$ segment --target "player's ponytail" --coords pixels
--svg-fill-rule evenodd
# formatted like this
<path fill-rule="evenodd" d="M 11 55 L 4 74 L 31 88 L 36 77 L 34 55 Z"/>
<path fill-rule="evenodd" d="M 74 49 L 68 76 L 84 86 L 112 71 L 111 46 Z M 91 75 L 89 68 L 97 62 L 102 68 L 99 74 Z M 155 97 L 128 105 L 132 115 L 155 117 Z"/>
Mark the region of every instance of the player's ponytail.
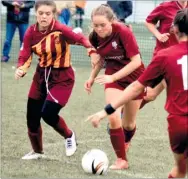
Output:
<path fill-rule="evenodd" d="M 177 12 L 177 13 L 174 19 L 174 26 L 177 26 L 179 30 L 180 33 L 184 33 L 184 34 L 188 35 L 188 8 L 184 8 L 186 9 L 183 9 Z"/>

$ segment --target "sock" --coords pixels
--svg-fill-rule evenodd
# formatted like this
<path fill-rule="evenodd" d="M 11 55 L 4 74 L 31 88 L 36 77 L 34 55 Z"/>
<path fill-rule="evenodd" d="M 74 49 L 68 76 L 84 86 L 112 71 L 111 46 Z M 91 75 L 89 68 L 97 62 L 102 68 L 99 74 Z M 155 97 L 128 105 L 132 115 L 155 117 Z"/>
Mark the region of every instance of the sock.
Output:
<path fill-rule="evenodd" d="M 57 126 L 53 128 L 56 130 L 56 131 L 66 139 L 66 138 L 70 138 L 72 136 L 72 132 L 68 127 L 65 122 L 63 118 L 59 116 L 59 120 Z"/>
<path fill-rule="evenodd" d="M 28 130 L 28 134 L 32 147 L 34 151 L 34 152 L 38 153 L 42 153 L 43 152 L 43 148 L 42 135 L 42 130 L 41 126 L 40 126 L 37 132 L 38 133 L 34 133 L 30 132 L 29 127 Z"/>
<path fill-rule="evenodd" d="M 135 133 L 136 129 L 136 125 L 135 128 L 133 130 L 129 131 L 125 129 L 123 129 L 125 138 L 125 143 L 130 142 Z"/>
<path fill-rule="evenodd" d="M 170 174 L 169 173 L 168 178 L 176 178 L 174 177 Z"/>
<path fill-rule="evenodd" d="M 124 141 L 124 139 L 125 141 L 123 132 L 122 128 L 117 128 L 119 129 L 110 129 L 110 137 L 112 145 L 118 158 L 122 158 L 123 160 L 127 160 L 126 153 L 125 155 Z"/>

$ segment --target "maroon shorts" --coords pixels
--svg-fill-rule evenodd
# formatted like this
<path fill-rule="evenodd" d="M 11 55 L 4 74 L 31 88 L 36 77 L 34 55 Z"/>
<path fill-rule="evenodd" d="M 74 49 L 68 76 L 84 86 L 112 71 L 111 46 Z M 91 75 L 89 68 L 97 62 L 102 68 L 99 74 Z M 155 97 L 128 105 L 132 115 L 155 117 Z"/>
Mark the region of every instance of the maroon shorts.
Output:
<path fill-rule="evenodd" d="M 106 84 L 105 85 L 105 89 L 109 88 L 113 88 L 118 89 L 123 91 L 129 84 L 125 85 L 126 84 L 123 85 L 117 82 L 112 83 Z M 144 91 L 138 96 L 133 100 L 143 99 L 143 98 L 145 95 Z"/>
<path fill-rule="evenodd" d="M 49 76 L 48 85 L 49 92 L 47 93 L 46 83 L 45 76 L 45 68 L 42 68 L 38 66 L 34 75 L 33 79 L 28 96 L 31 98 L 38 100 L 42 100 L 42 99 L 51 101 L 55 102 L 54 98 L 55 99 L 56 99 L 60 105 L 65 106 L 71 94 L 74 84 L 74 72 L 72 68 L 73 67 L 63 68 L 51 68 L 51 71 Z M 48 75 L 50 67 L 49 69 L 49 66 L 46 71 Z"/>
<path fill-rule="evenodd" d="M 187 159 L 188 157 L 188 116 L 181 116 L 169 114 L 168 119 L 167 117 L 168 123 L 168 129 L 170 144 L 171 148 L 174 153 L 180 154 L 184 154 Z"/>

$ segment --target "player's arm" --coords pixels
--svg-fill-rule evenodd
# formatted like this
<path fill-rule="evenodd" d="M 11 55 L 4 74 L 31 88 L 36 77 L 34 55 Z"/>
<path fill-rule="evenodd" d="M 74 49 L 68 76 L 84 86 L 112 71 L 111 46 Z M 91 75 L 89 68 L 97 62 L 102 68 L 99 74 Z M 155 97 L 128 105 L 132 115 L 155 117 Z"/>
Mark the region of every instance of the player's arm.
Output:
<path fill-rule="evenodd" d="M 61 29 L 62 27 L 63 36 L 64 36 L 66 41 L 70 44 L 80 45 L 84 46 L 87 50 L 88 56 L 92 57 L 91 58 L 92 66 L 94 66 L 97 62 L 98 64 L 99 58 L 99 57 L 96 50 L 91 44 L 88 39 L 89 38 L 87 38 L 81 33 L 76 33 L 72 31 L 72 29 L 62 24 Z"/>
<path fill-rule="evenodd" d="M 157 22 L 161 20 L 163 18 L 163 14 L 164 10 L 163 3 L 162 4 L 158 6 L 150 13 L 146 19 L 145 25 L 150 32 L 160 41 L 162 42 L 166 42 L 168 40 L 168 36 L 171 34 L 167 33 L 161 34 L 157 28 L 156 26 Z"/>
<path fill-rule="evenodd" d="M 130 63 L 129 63 L 124 67 L 123 68 L 112 75 L 101 75 L 95 79 L 95 82 L 101 84 L 112 83 L 127 76 L 137 69 L 137 68 L 141 66 L 142 63 L 138 46 L 135 38 L 131 30 L 127 27 L 123 29 L 122 28 L 120 32 L 119 31 L 120 35 L 121 41 L 123 44 L 123 46 L 126 52 L 127 57 L 130 59 Z"/>
<path fill-rule="evenodd" d="M 115 112 L 116 109 L 134 99 L 141 93 L 142 93 L 144 89 L 147 86 L 151 86 L 149 87 L 155 86 L 161 82 L 161 81 L 164 77 L 165 70 L 164 69 L 165 65 L 165 60 L 162 58 L 161 57 L 157 59 L 157 56 L 155 61 L 155 58 L 144 72 L 139 78 L 139 79 L 131 84 L 124 90 L 122 95 L 115 101 L 114 101 L 109 104 L 102 110 L 98 112 L 93 115 L 89 116 L 86 121 L 91 121 L 94 127 L 98 127 L 101 120 L 107 116 L 108 115 L 110 115 Z"/>
<path fill-rule="evenodd" d="M 137 69 L 137 68 L 141 66 L 142 62 L 141 59 L 140 54 L 137 54 L 130 58 L 131 62 L 128 64 L 123 68 L 117 72 L 112 75 L 113 81 L 116 81 L 127 76 Z"/>
<path fill-rule="evenodd" d="M 141 66 L 142 63 L 140 54 L 138 45 L 137 44 L 136 39 L 134 35 L 130 29 L 129 28 L 123 29 L 120 32 L 120 37 L 123 44 L 124 49 L 126 50 L 126 54 L 129 59 L 130 59 L 130 63 L 129 63 L 123 68 L 117 72 L 112 75 L 112 76 L 115 82 L 116 81 L 123 78 L 127 76 L 137 69 L 137 68 Z"/>
<path fill-rule="evenodd" d="M 85 82 L 84 87 L 86 91 L 90 94 L 91 93 L 91 89 L 93 85 L 94 81 L 96 77 L 100 71 L 103 65 L 102 60 L 100 60 L 96 65 L 92 66 L 92 69 L 89 77 L 87 81 Z"/>
<path fill-rule="evenodd" d="M 139 81 L 135 81 L 126 88 L 123 92 L 121 96 L 117 100 L 110 103 L 111 104 L 106 105 L 106 107 L 102 110 L 93 115 L 89 116 L 86 121 L 91 121 L 93 126 L 96 127 L 98 127 L 101 120 L 105 118 L 106 116 L 110 115 L 115 112 L 116 108 L 117 109 L 128 102 L 134 99 L 140 94 L 142 93 L 145 87 L 145 86 L 140 83 Z"/>
<path fill-rule="evenodd" d="M 17 65 L 17 69 L 15 73 L 15 78 L 18 79 L 24 76 L 27 72 L 27 71 L 31 64 L 32 58 L 32 51 L 31 42 L 32 36 L 31 38 L 32 34 L 30 27 L 26 32 L 24 36 L 24 38 L 21 49 L 20 49 Z"/>

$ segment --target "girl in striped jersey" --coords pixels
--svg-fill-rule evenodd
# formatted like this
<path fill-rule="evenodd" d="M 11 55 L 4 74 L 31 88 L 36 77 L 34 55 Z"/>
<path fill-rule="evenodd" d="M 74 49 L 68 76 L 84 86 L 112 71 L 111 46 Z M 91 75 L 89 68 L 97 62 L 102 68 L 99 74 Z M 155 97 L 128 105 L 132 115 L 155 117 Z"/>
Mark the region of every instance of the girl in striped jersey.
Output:
<path fill-rule="evenodd" d="M 43 153 L 42 132 L 40 121 L 41 118 L 56 131 L 65 138 L 66 155 L 70 156 L 74 154 L 76 150 L 76 141 L 74 132 L 67 126 L 63 118 L 58 115 L 59 111 L 66 105 L 73 89 L 75 79 L 73 70 L 71 66 L 70 44 L 79 44 L 87 48 L 91 58 L 98 58 L 90 43 L 82 34 L 76 34 L 68 27 L 59 23 L 59 22 L 55 20 L 56 6 L 53 1 L 37 1 L 35 5 L 37 23 L 29 27 L 24 37 L 23 45 L 20 51 L 17 68 L 15 74 L 15 78 L 18 79 L 25 76 L 32 60 L 32 52 L 39 56 L 39 61 L 28 96 L 27 111 L 27 120 L 28 134 L 32 147 L 33 151 L 25 155 L 22 159 L 36 159 L 46 157 Z"/>

